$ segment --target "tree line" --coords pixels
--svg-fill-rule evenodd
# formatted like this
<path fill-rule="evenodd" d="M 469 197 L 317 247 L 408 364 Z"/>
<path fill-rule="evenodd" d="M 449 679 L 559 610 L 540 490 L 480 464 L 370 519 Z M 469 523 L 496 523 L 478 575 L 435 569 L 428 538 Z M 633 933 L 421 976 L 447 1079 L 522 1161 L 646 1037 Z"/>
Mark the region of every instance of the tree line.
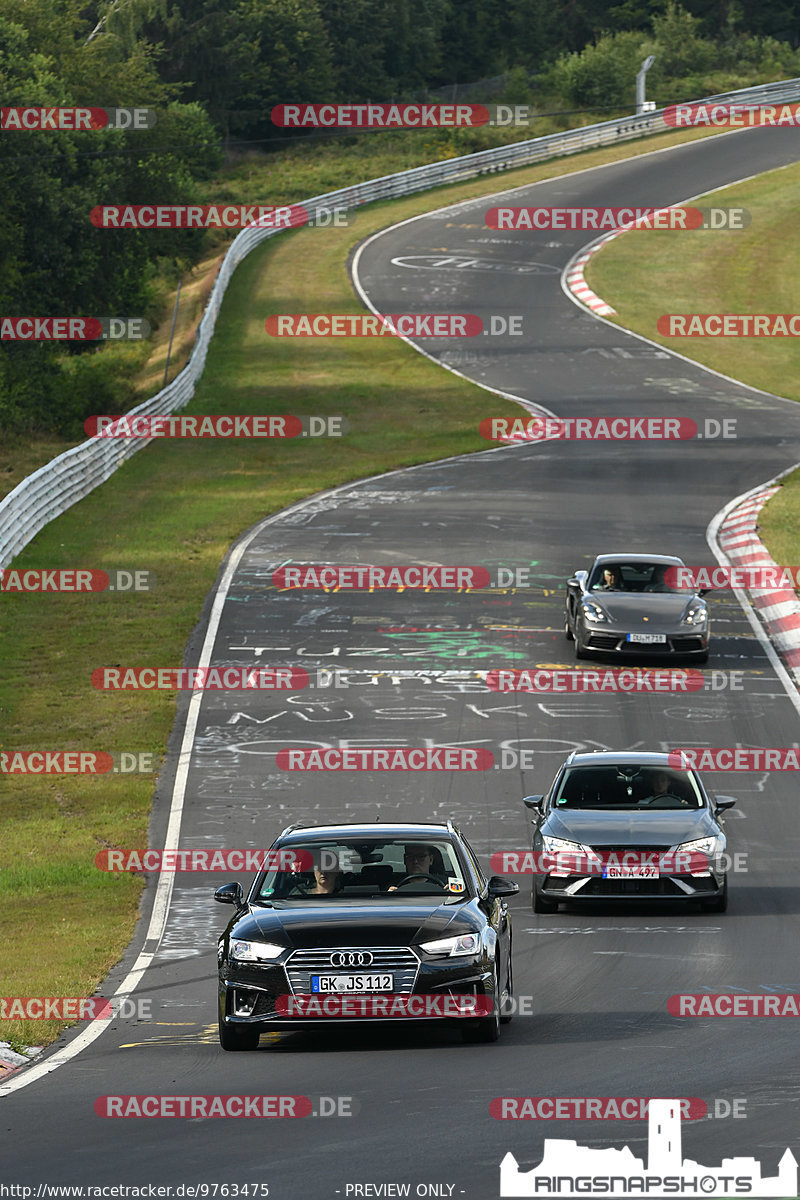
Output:
<path fill-rule="evenodd" d="M 3 106 L 147 107 L 157 110 L 157 124 L 146 130 L 0 132 L 0 316 L 155 316 L 167 287 L 201 254 L 208 235 L 174 230 L 119 231 L 96 229 L 87 216 L 97 204 L 200 203 L 222 164 L 224 147 L 238 143 L 268 152 L 306 135 L 277 129 L 268 114 L 279 103 L 422 98 L 440 88 L 506 74 L 509 83 L 500 98 L 542 110 L 565 108 L 590 110 L 631 109 L 635 73 L 645 54 L 656 54 L 647 94 L 661 104 L 800 74 L 798 21 L 791 0 L 626 0 L 610 4 L 595 0 L 101 0 L 0 0 L 0 95 Z M 89 413 L 121 411 L 129 403 L 142 354 L 130 348 L 3 341 L 0 356 L 0 430 L 21 433 L 53 431 L 75 438 Z"/>

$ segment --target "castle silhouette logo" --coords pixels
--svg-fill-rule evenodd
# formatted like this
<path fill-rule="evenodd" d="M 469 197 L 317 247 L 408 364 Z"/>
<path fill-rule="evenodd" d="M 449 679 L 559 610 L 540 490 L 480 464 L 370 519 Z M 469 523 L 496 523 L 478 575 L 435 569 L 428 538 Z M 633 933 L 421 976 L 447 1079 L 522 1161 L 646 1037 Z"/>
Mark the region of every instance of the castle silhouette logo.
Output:
<path fill-rule="evenodd" d="M 648 1161 L 636 1158 L 628 1147 L 599 1149 L 579 1146 L 575 1140 L 545 1139 L 542 1160 L 538 1167 L 522 1173 L 514 1156 L 508 1152 L 500 1165 L 500 1195 L 504 1198 L 533 1197 L 583 1197 L 587 1195 L 665 1197 L 713 1197 L 719 1200 L 736 1196 L 797 1198 L 798 1164 L 791 1150 L 787 1148 L 779 1162 L 777 1176 L 762 1177 L 760 1162 L 750 1156 L 724 1159 L 718 1168 L 706 1168 L 693 1160 L 681 1158 L 681 1102 L 677 1099 L 652 1099 L 649 1108 Z"/>

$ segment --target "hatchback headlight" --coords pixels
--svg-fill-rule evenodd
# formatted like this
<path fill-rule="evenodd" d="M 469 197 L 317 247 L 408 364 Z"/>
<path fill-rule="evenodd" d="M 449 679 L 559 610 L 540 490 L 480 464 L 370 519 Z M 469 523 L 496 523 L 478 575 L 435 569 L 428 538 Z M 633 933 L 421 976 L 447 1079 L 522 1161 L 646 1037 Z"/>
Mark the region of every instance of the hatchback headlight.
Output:
<path fill-rule="evenodd" d="M 266 942 L 256 942 L 230 938 L 230 957 L 239 961 L 252 962 L 267 961 L 276 959 L 283 953 L 286 947 Z"/>

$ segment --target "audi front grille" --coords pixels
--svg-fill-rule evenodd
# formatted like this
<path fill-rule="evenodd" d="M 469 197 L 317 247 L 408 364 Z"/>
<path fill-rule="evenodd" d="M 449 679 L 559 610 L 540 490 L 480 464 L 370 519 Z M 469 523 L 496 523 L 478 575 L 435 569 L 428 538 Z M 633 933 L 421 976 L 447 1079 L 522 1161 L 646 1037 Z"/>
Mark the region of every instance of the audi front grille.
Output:
<path fill-rule="evenodd" d="M 290 956 L 285 965 L 290 987 L 294 994 L 306 994 L 311 992 L 311 975 L 372 974 L 391 972 L 394 976 L 394 994 L 412 994 L 419 966 L 419 958 L 407 947 L 376 948 L 363 947 L 335 947 L 320 949 L 296 949 Z M 366 956 L 371 956 L 371 962 L 360 961 Z"/>

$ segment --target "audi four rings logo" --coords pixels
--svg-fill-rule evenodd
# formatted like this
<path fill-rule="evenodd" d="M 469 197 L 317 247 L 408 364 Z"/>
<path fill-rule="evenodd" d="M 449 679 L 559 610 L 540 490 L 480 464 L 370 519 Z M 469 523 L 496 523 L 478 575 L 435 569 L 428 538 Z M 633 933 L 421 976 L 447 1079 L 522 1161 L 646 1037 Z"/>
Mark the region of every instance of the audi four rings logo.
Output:
<path fill-rule="evenodd" d="M 334 967 L 350 967 L 359 966 L 361 967 L 371 965 L 373 961 L 373 954 L 368 951 L 350 951 L 346 952 L 336 952 L 330 955 L 330 964 Z"/>

